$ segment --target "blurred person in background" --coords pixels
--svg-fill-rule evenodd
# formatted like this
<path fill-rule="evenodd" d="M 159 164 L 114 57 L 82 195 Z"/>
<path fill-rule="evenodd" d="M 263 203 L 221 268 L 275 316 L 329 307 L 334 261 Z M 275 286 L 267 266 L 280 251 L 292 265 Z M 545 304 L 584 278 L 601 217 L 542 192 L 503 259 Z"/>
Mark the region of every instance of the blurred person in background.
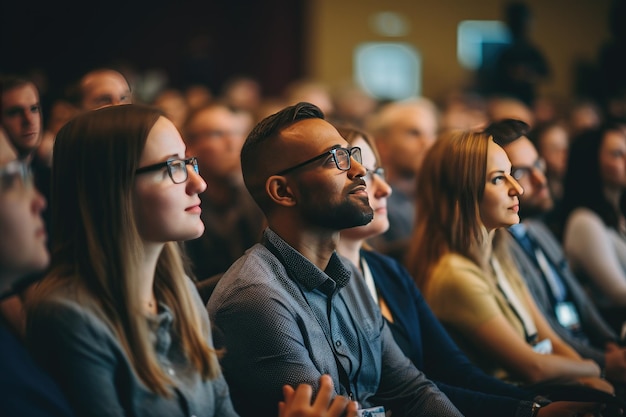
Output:
<path fill-rule="evenodd" d="M 393 191 L 389 198 L 388 211 L 390 226 L 387 232 L 369 241 L 377 250 L 402 261 L 412 232 L 416 214 L 415 209 L 415 195 L 420 171 L 425 154 L 436 141 L 440 122 L 440 113 L 435 103 L 429 99 L 422 97 L 403 101 L 391 102 L 381 107 L 371 118 L 368 128 L 376 140 L 382 163 L 386 171 L 386 178 Z"/>
<path fill-rule="evenodd" d="M 559 229 L 565 253 L 573 271 L 587 289 L 606 320 L 612 325 L 616 332 L 621 332 L 626 318 L 626 194 L 626 132 L 621 125 L 610 123 L 595 129 L 586 130 L 572 139 L 565 178 Z"/>
<path fill-rule="evenodd" d="M 188 154 L 197 157 L 200 173 L 208 186 L 200 195 L 202 211 L 201 217 L 205 226 L 205 230 L 201 237 L 185 242 L 186 251 L 192 262 L 192 270 L 196 278 L 201 281 L 222 273 L 251 246 L 259 240 L 264 224 L 264 216 L 245 188 L 241 172 L 240 151 L 246 136 L 251 127 L 247 112 L 234 110 L 228 106 L 217 102 L 198 109 L 190 115 L 183 129 L 183 134 Z"/>

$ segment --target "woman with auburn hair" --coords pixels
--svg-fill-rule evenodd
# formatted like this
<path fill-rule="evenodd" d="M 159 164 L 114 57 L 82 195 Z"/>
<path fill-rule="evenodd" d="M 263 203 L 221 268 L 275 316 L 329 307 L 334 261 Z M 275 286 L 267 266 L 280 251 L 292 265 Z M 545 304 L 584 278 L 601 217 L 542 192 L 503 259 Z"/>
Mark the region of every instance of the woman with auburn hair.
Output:
<path fill-rule="evenodd" d="M 53 251 L 51 269 L 46 278 L 28 296 L 27 341 L 35 357 L 56 379 L 78 415 L 101 416 L 236 416 L 212 343 L 208 315 L 192 281 L 186 274 L 178 242 L 197 237 L 203 232 L 198 195 L 207 186 L 198 173 L 196 158 L 185 158 L 185 145 L 174 124 L 157 109 L 140 105 L 121 105 L 83 113 L 61 128 L 55 141 L 52 192 Z M 301 398 L 310 399 L 310 393 L 285 388 L 286 402 L 280 408 L 286 417 L 294 403 L 302 406 Z M 319 390 L 327 405 L 330 401 L 330 391 Z M 333 405 L 346 407 L 348 400 L 341 398 Z"/>
<path fill-rule="evenodd" d="M 519 222 L 519 197 L 524 191 L 511 175 L 511 164 L 505 152 L 487 134 L 478 132 L 450 132 L 440 137 L 427 155 L 418 184 L 417 217 L 407 265 L 432 310 L 458 344 L 474 362 L 490 374 L 505 380 L 528 385 L 545 382 L 579 382 L 612 393 L 614 388 L 601 378 L 601 369 L 592 361 L 583 359 L 556 335 L 538 309 L 500 241 L 494 238 L 497 230 Z"/>

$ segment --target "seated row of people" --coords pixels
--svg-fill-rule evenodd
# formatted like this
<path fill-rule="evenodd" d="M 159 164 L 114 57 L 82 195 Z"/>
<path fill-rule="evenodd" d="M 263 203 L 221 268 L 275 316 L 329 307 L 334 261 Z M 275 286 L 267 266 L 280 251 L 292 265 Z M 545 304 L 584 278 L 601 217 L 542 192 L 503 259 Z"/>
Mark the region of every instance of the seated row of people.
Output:
<path fill-rule="evenodd" d="M 170 233 L 172 229 L 168 229 L 167 225 L 169 224 L 170 226 L 174 224 L 178 225 L 180 222 L 180 220 L 178 220 L 173 217 L 167 216 L 163 213 L 156 213 L 164 216 L 160 219 L 159 216 L 154 217 L 155 212 L 154 214 L 153 212 L 155 207 L 159 207 L 159 204 L 154 203 L 152 202 L 157 200 L 150 200 L 150 205 L 143 210 L 143 214 L 141 213 L 134 213 L 139 216 L 138 217 L 140 221 L 138 221 L 138 225 L 134 227 L 139 227 L 142 222 L 146 222 L 146 224 L 155 225 L 153 224 L 159 223 L 157 224 L 165 223 L 166 228 L 165 234 Z M 203 187 L 202 186 L 197 184 L 195 188 L 193 187 L 193 183 L 198 181 L 188 181 L 188 177 L 192 177 L 192 175 L 189 175 L 189 171 L 187 167 L 187 165 L 192 165 L 195 163 L 190 159 L 186 159 L 185 157 L 185 153 L 183 150 L 183 153 L 178 152 L 178 156 L 183 158 L 177 161 L 177 163 L 181 166 L 177 167 L 180 169 L 178 171 L 180 175 L 180 171 L 181 172 L 180 168 L 182 167 L 182 169 L 188 174 L 185 176 L 185 180 L 183 180 L 183 183 L 186 184 L 185 187 L 187 193 L 193 195 L 198 194 L 203 190 L 199 190 Z M 154 172 L 155 167 L 158 171 L 160 169 L 162 175 L 160 177 L 161 180 L 166 179 L 169 175 L 169 177 L 172 181 L 172 182 L 176 183 L 176 181 L 174 181 L 174 175 L 176 175 L 172 173 L 172 165 L 168 163 L 164 163 L 162 164 L 158 164 L 159 166 L 158 167 L 152 166 L 149 165 L 147 168 L 151 168 L 147 170 L 143 169 L 138 172 L 137 178 L 141 178 L 141 174 L 147 173 Z M 307 222 L 312 220 L 319 221 L 327 221 L 323 217 L 318 219 L 315 218 L 315 210 L 311 211 L 310 211 L 308 207 L 298 207 L 298 209 L 303 209 L 305 210 L 304 214 L 306 215 L 302 216 L 299 216 L 305 218 L 304 220 L 300 219 L 300 221 L 304 221 L 306 220 Z M 226 344 L 227 354 L 226 354 L 224 363 L 227 363 L 227 359 L 232 352 L 231 349 L 235 350 L 237 348 L 231 348 L 232 344 L 228 342 L 228 338 L 231 337 L 235 337 L 228 334 L 231 332 L 227 331 L 224 331 L 225 339 L 227 343 Z M 533 404 L 529 402 L 530 403 L 521 404 L 524 402 L 519 400 L 521 399 L 519 398 L 511 403 L 511 402 L 511 398 L 509 398 L 504 402 L 508 401 L 509 403 L 509 407 L 512 407 L 512 404 L 516 405 L 514 406 L 523 408 L 524 406 L 528 407 L 529 410 L 531 410 Z M 88 211 L 92 211 L 90 218 L 93 218 L 95 215 L 95 218 L 100 218 L 103 214 L 103 210 L 105 210 L 112 207 L 108 207 L 103 205 L 103 206 L 98 209 L 99 208 L 93 208 L 93 210 L 85 210 Z M 250 190 L 253 196 L 262 208 L 264 207 L 263 204 L 259 203 L 259 199 L 261 199 L 261 201 L 265 201 L 268 197 L 261 197 L 262 191 L 256 190 L 257 194 L 253 193 L 254 187 Z M 543 414 L 541 415 L 549 415 L 550 409 L 549 407 L 553 407 L 552 410 L 556 410 L 559 408 L 554 406 L 556 405 L 561 406 L 568 407 L 572 407 L 572 405 L 566 404 L 553 403 L 555 404 L 548 407 L 544 407 Z M 47 293 L 45 294 L 51 294 L 49 295 L 42 296 L 42 300 L 50 300 L 50 298 L 55 298 L 51 295 L 55 293 L 60 293 L 57 291 L 48 291 L 40 290 L 42 291 L 38 291 L 38 293 L 42 294 Z M 99 283 L 97 279 L 92 283 L 86 286 L 89 287 L 93 287 L 97 289 L 102 289 L 107 286 L 103 285 L 107 282 L 100 282 Z M 275 126 L 273 127 L 279 131 L 274 133 L 275 135 L 279 133 L 283 130 L 283 127 L 287 130 L 290 126 L 290 123 L 293 123 L 293 121 L 289 121 L 285 122 L 282 122 L 286 124 L 281 128 L 280 124 L 278 127 Z M 310 198 L 312 197 L 307 197 L 305 192 L 304 194 L 303 192 L 302 197 L 300 197 L 300 193 L 296 193 L 298 197 L 302 198 L 303 197 L 305 202 L 307 202 L 307 204 L 300 203 L 298 206 L 306 206 L 311 201 Z M 147 303 L 153 303 L 147 307 L 153 310 L 151 312 L 154 315 L 159 315 L 157 310 L 156 312 L 153 308 L 157 308 L 157 304 L 155 304 L 154 300 L 148 300 Z M 162 302 L 162 298 L 168 299 L 167 298 L 167 291 L 166 291 L 162 294 L 158 291 L 161 291 L 156 287 L 155 286 L 155 291 L 158 296 L 159 301 Z M 291 170 L 282 170 L 276 175 L 289 177 L 290 175 Z M 398 399 L 394 399 L 389 403 L 390 407 L 395 409 L 398 410 L 397 405 Z M 102 130 L 99 125 L 97 130 L 95 128 L 93 134 L 95 138 L 96 137 L 100 134 L 102 134 Z M 75 266 L 71 268 L 69 268 L 66 264 L 62 270 L 67 270 L 78 271 L 81 269 Z M 337 163 L 337 152 L 333 153 L 331 152 L 333 157 L 335 158 L 334 160 L 337 168 L 341 169 L 339 163 L 338 161 Z M 122 328 L 126 328 L 126 326 L 130 326 L 134 325 L 132 320 L 127 318 L 126 320 L 130 320 L 130 324 L 125 324 L 123 323 L 119 325 Z M 54 281 L 54 279 L 50 278 L 46 280 L 46 284 L 39 287 L 42 288 L 46 288 L 46 285 L 53 285 L 49 283 Z M 335 385 L 338 386 L 342 385 L 341 376 L 340 374 L 339 376 L 335 381 Z M 365 174 L 361 175 L 371 180 L 376 174 L 372 172 L 369 175 Z M 125 341 L 123 336 L 121 344 L 123 345 L 127 343 L 131 343 L 131 345 L 133 344 L 132 339 L 126 340 Z M 198 206 L 196 205 L 197 206 L 194 206 L 186 207 L 193 210 L 190 211 L 189 215 L 190 214 L 197 214 L 197 210 L 192 208 Z M 44 323 L 49 318 L 46 316 L 50 316 L 50 320 L 52 320 L 54 316 L 55 315 L 50 315 L 46 314 L 43 318 Z M 101 156 L 103 155 L 107 155 L 107 153 L 105 149 L 100 149 L 99 151 L 99 155 Z M 188 238 L 182 237 L 175 237 L 171 239 L 177 241 L 181 240 L 185 240 Z M 312 380 L 314 381 L 306 380 L 305 381 L 310 383 L 315 386 L 317 386 L 318 381 Z M 98 184 L 97 180 L 93 183 L 98 185 L 98 186 L 94 188 L 98 189 L 98 187 L 103 188 L 104 188 L 104 184 Z M 32 318 L 33 316 L 33 322 L 31 323 L 36 323 L 37 318 L 38 316 L 37 315 L 33 313 Z M 108 172 L 105 167 L 100 167 L 99 170 L 101 172 Z M 280 197 L 279 199 L 285 198 L 289 197 L 290 193 L 289 195 L 280 195 L 276 198 Z M 143 289 L 144 290 L 140 290 L 139 289 L 140 295 L 142 291 L 146 291 L 146 287 L 150 287 L 150 285 L 145 285 Z M 93 233 L 93 236 L 103 236 L 103 233 Z M 297 160 L 296 156 L 299 154 L 295 153 L 295 151 L 293 156 L 292 154 L 292 159 L 293 159 Z M 140 276 L 144 276 L 145 278 L 146 274 L 144 273 L 138 273 L 135 275 Z M 270 407 L 274 407 L 275 409 L 276 402 L 274 401 L 273 403 L 268 406 Z M 99 263 L 94 261 L 94 259 L 90 259 L 87 263 L 93 262 L 95 264 Z M 348 161 L 350 161 L 352 152 L 349 152 L 348 157 Z M 83 193 L 87 193 L 87 188 L 82 188 L 84 189 L 80 192 Z M 64 279 L 58 279 L 57 281 L 62 282 L 60 281 L 69 280 L 67 277 Z M 87 250 L 86 254 L 89 250 L 87 247 L 89 245 L 83 245 L 86 247 L 82 250 Z M 59 292 L 65 295 L 66 291 L 65 289 L 64 289 Z M 302 169 L 302 166 L 297 166 L 299 168 L 295 170 L 296 172 Z M 147 232 L 150 227 L 146 226 L 143 229 Z M 130 302 L 126 306 L 126 307 L 130 307 L 134 303 Z M 306 217 L 313 215 L 313 219 L 306 219 Z M 61 246 L 67 247 L 65 249 L 72 245 L 65 244 Z M 104 291 L 105 294 L 110 294 L 111 292 L 109 289 L 108 291 Z M 150 267 L 145 268 L 149 271 L 154 269 L 151 267 Z M 170 245 L 161 245 L 162 248 L 168 247 Z M 174 317 L 178 316 L 177 312 L 175 310 L 174 313 Z M 59 194 L 63 189 L 64 188 L 60 187 L 59 186 Z M 70 149 L 75 146 L 78 146 L 74 144 L 72 144 L 71 146 L 70 144 Z M 149 278 L 148 282 L 150 282 L 153 284 L 158 281 L 156 281 L 152 282 Z M 110 149 L 109 148 L 108 153 L 110 156 L 112 153 Z M 150 177 L 154 179 L 155 181 L 156 179 L 156 175 L 155 175 Z M 345 394 L 347 394 L 351 392 L 352 391 L 348 389 Z M 294 188 L 298 188 L 300 187 L 295 187 L 293 183 L 290 185 Z M 281 219 L 278 223 L 282 223 L 285 220 Z M 115 237 L 119 238 L 119 236 L 123 236 L 123 234 L 122 233 Z M 319 257 L 319 253 L 313 256 L 316 259 L 315 257 Z M 32 298 L 37 301 L 38 297 L 36 296 Z M 138 260 L 133 261 L 139 264 L 140 264 L 139 260 Z M 147 360 L 148 362 L 145 363 L 149 363 L 149 358 L 147 359 L 143 358 L 143 360 Z M 308 187 L 309 184 L 305 182 L 304 185 Z M 279 190 L 275 192 L 283 193 L 283 191 Z M 63 212 L 67 214 L 68 211 L 64 209 Z M 341 211 L 336 214 L 340 215 L 343 214 Z M 158 271 L 163 269 L 160 266 L 157 270 Z M 135 303 L 135 307 L 139 307 L 139 304 Z M 438 404 L 437 400 L 431 404 Z M 103 267 L 102 261 L 99 266 L 99 267 Z M 152 245 L 154 250 L 154 246 L 158 247 L 160 245 Z M 221 325 L 219 330 L 224 330 Z M 294 108 L 288 108 L 291 112 Z M 151 277 L 154 281 L 157 277 Z M 494 415 L 498 414 L 498 412 L 494 411 Z M 58 286 L 61 284 L 57 283 L 54 285 Z M 276 183 L 276 186 L 279 186 L 281 184 Z M 358 275 L 357 272 L 352 272 L 356 275 Z M 528 395 L 528 392 L 525 392 L 524 395 Z M 258 157 L 255 152 L 254 157 Z M 304 162 L 315 162 L 313 161 L 308 161 L 308 160 Z M 274 199 L 274 196 L 270 196 L 270 198 Z M 123 276 L 123 274 L 118 274 L 118 276 Z M 151 313 L 149 312 L 145 312 L 143 313 L 149 314 Z M 250 337 L 251 335 L 249 334 L 245 337 Z M 337 390 L 341 393 L 342 391 L 341 389 Z M 305 133 L 301 133 L 295 132 L 302 135 Z M 79 294 L 83 291 L 78 291 L 78 295 Z M 314 116 L 313 119 L 318 118 L 320 118 Z M 71 209 L 73 210 L 77 209 L 75 207 Z M 271 131 L 272 126 L 269 126 L 269 127 Z M 258 185 L 258 184 L 254 184 L 254 186 L 259 186 Z M 437 398 L 438 394 L 433 397 Z M 524 398 L 528 399 L 531 397 L 525 397 Z M 305 116 L 305 120 L 309 119 Z M 358 160 L 356 161 L 360 163 L 362 160 L 360 161 Z M 251 162 L 249 163 L 257 163 L 255 162 L 249 161 Z M 272 173 L 267 173 L 265 174 L 269 175 Z M 280 201 L 286 202 L 286 200 L 282 200 Z M 284 210 L 280 210 L 281 214 Z M 288 213 L 292 213 L 294 212 L 288 211 Z M 183 215 L 180 219 L 184 219 Z M 94 225 L 88 222 L 87 223 L 87 224 L 91 224 L 93 226 Z M 92 248 L 92 252 L 98 252 L 93 250 Z M 85 259 L 87 259 L 87 254 L 86 256 L 85 254 Z M 66 342 L 62 342 L 62 341 L 59 343 L 68 343 Z M 354 160 L 358 159 L 355 156 Z M 281 203 L 277 203 L 278 205 L 283 204 Z M 143 268 L 139 268 L 138 271 L 139 271 Z M 520 395 L 520 392 L 517 392 L 518 395 Z M 364 401 L 365 404 L 367 404 L 367 401 Z M 253 178 L 258 176 L 256 174 Z M 161 200 L 158 202 L 162 204 Z M 164 222 L 161 221 L 164 220 L 168 220 Z M 169 368 L 173 370 L 174 367 Z M 74 134 L 78 135 L 75 131 Z M 93 164 L 92 167 L 97 165 Z M 250 188 L 250 184 L 247 184 L 249 187 Z M 186 209 L 183 211 L 187 212 L 187 210 Z M 58 220 L 55 220 L 55 225 L 57 221 Z M 88 152 L 86 149 L 84 152 Z M 309 183 L 312 185 L 315 183 Z M 77 213 L 80 210 L 76 210 Z M 115 221 L 111 222 L 115 224 Z M 159 252 L 158 248 L 156 252 Z M 104 250 L 100 252 L 104 253 Z M 136 257 L 139 254 L 135 254 Z M 125 261 L 121 263 L 125 263 L 127 261 Z M 132 264 L 134 262 L 128 262 Z M 170 314 L 172 314 L 172 311 L 170 311 Z M 41 319 L 41 316 L 39 316 L 39 319 Z M 338 365 L 341 362 L 337 362 Z M 280 383 L 280 378 L 278 378 L 278 379 Z M 309 164 L 305 164 L 304 166 L 308 165 Z M 150 298 L 148 297 L 142 297 L 145 298 Z M 110 299 L 108 302 L 111 303 Z M 107 305 L 106 301 L 104 304 Z M 351 170 L 349 169 L 349 167 L 347 171 Z M 67 253 L 72 253 L 71 251 Z M 228 371 L 227 373 L 227 378 L 228 376 Z M 484 410 L 483 412 L 482 416 L 483 414 L 484 416 Z M 116 249 L 119 251 L 119 248 Z M 60 145 L 58 146 L 62 146 L 64 145 Z M 244 173 L 245 175 L 245 171 L 244 169 Z M 113 192 L 112 190 L 109 192 Z M 55 235 L 55 239 L 56 241 L 56 237 Z M 53 267 L 55 266 L 53 263 Z M 92 275 L 96 275 L 95 273 Z M 218 291 L 220 287 L 218 287 Z M 32 305 L 36 305 L 38 304 L 34 304 Z M 112 304 L 110 305 L 114 305 L 116 304 Z M 175 379 L 177 378 L 173 378 L 171 379 Z M 229 378 L 229 382 L 230 384 L 230 380 Z M 444 407 L 448 407 L 447 405 Z M 557 414 L 553 414 L 551 415 L 555 415 Z M 232 397 L 235 398 L 236 396 Z M 514 396 L 511 397 L 515 398 Z M 298 144 L 297 141 L 296 144 Z M 260 176 L 263 177 L 263 175 Z M 309 198 L 309 200 L 306 199 Z M 55 271 L 55 269 L 52 270 Z M 89 297 L 86 298 L 89 299 Z M 141 329 L 140 326 L 139 329 Z M 43 332 L 40 333 L 43 334 Z M 237 386 L 236 383 L 235 386 Z M 441 399 L 438 400 L 441 401 Z M 133 107 L 135 106 L 130 106 Z M 88 116 L 83 116 L 86 117 Z M 320 160 L 321 162 L 321 157 Z M 273 162 L 276 163 L 278 162 Z M 174 170 L 176 169 L 175 167 Z M 349 177 L 349 172 L 348 175 Z M 179 178 L 181 177 L 176 177 Z M 78 184 L 77 185 L 80 187 Z M 289 217 L 288 215 L 287 218 Z M 270 226 L 271 228 L 271 223 Z M 294 233 L 296 232 L 291 232 Z M 108 245 L 111 246 L 113 245 Z M 154 261 L 154 256 L 153 259 Z M 146 266 L 145 264 L 144 267 Z M 121 267 L 120 270 L 122 269 Z M 100 273 L 102 272 L 101 270 Z M 176 274 L 171 274 L 174 275 Z M 114 292 L 113 295 L 115 294 Z M 171 315 L 170 318 L 171 320 Z M 109 320 L 111 319 L 106 319 Z M 50 326 L 53 327 L 55 326 Z M 40 332 L 35 332 L 38 333 Z M 341 336 L 344 337 L 346 336 Z M 171 358 L 170 361 L 171 363 Z M 46 362 L 48 361 L 43 361 Z M 376 396 L 375 394 L 374 397 Z"/>
<path fill-rule="evenodd" d="M 196 158 L 185 158 L 185 145 L 173 124 L 156 109 L 127 104 L 84 113 L 61 128 L 55 143 L 52 210 L 54 224 L 52 266 L 44 280 L 25 290 L 33 273 L 45 268 L 49 260 L 41 212 L 47 203 L 33 185 L 28 162 L 3 154 L 0 159 L 0 200 L 2 297 L 22 293 L 27 303 L 26 352 L 17 335 L 3 322 L 1 330 L 3 348 L 1 385 L 7 399 L 2 406 L 7 415 L 172 416 L 236 416 L 212 341 L 208 314 L 191 280 L 186 276 L 178 242 L 202 233 L 198 194 L 206 185 L 197 172 Z M 280 387 L 284 396 L 274 415 L 289 416 L 356 415 L 356 404 L 346 397 L 336 396 L 329 376 L 321 376 L 316 385 L 317 398 L 311 405 L 311 386 Z M 30 354 L 43 369 L 44 373 L 35 365 Z"/>

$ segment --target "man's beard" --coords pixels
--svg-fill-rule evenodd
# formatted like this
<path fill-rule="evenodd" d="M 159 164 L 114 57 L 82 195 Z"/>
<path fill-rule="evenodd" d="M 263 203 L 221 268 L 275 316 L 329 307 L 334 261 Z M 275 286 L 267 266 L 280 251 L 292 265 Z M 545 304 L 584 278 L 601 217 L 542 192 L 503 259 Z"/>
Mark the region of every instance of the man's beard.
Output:
<path fill-rule="evenodd" d="M 373 212 L 367 200 L 362 204 L 358 204 L 349 197 L 337 204 L 324 206 L 308 201 L 304 202 L 304 216 L 311 224 L 333 230 L 341 230 L 353 227 L 365 225 L 371 222 L 373 218 Z"/>

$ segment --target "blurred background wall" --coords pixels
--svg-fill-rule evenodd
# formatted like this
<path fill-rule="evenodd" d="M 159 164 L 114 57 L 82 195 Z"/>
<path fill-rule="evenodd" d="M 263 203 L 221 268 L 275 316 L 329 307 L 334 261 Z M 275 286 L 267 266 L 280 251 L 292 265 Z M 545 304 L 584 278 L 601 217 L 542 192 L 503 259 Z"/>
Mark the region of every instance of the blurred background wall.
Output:
<path fill-rule="evenodd" d="M 435 1 L 405 0 L 384 1 L 376 0 L 312 0 L 309 4 L 310 29 L 306 34 L 308 55 L 306 67 L 313 76 L 329 82 L 335 82 L 352 77 L 352 52 L 359 43 L 366 41 L 395 41 L 411 43 L 421 54 L 423 68 L 423 94 L 433 98 L 471 82 L 474 73 L 461 67 L 457 59 L 457 27 L 463 20 L 502 20 L 505 0 L 439 0 Z M 601 46 L 609 39 L 608 16 L 611 0 L 527 0 L 535 19 L 530 37 L 544 53 L 552 67 L 553 77 L 541 93 L 558 96 L 570 96 L 574 92 L 577 68 L 586 62 L 594 61 Z M 382 11 L 393 11 L 405 18 L 408 25 L 408 34 L 396 37 L 383 36 L 373 27 L 372 18 Z"/>
<path fill-rule="evenodd" d="M 412 46 L 421 56 L 421 94 L 434 98 L 472 82 L 473 72 L 462 67 L 457 58 L 457 30 L 460 22 L 466 20 L 497 20 L 503 17 L 504 0 L 395 0 L 391 1 L 369 0 L 184 0 L 174 1 L 114 0 L 95 2 L 69 0 L 4 2 L 0 5 L 2 55 L 0 62 L 0 71 L 31 71 L 45 74 L 50 89 L 59 88 L 94 66 L 116 64 L 141 72 L 159 70 L 166 74 L 171 84 L 184 84 L 194 77 L 203 78 L 216 92 L 232 75 L 245 74 L 257 78 L 268 95 L 277 94 L 292 80 L 305 77 L 315 78 L 333 85 L 353 78 L 355 48 L 366 42 L 401 42 Z M 551 64 L 553 74 L 549 82 L 542 86 L 542 93 L 565 99 L 579 93 L 583 71 L 593 64 L 601 47 L 610 37 L 608 22 L 611 0 L 527 0 L 535 18 L 531 36 Z M 372 22 L 381 12 L 390 12 L 401 18 L 405 31 L 395 36 L 384 35 Z"/>

